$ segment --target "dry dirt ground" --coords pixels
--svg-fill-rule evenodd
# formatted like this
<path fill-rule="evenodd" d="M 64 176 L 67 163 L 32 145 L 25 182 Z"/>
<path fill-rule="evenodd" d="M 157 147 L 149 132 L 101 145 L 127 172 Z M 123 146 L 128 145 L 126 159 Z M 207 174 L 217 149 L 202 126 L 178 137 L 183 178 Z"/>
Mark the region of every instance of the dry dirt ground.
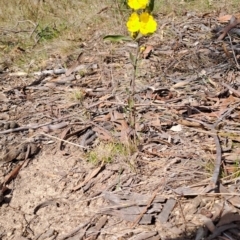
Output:
<path fill-rule="evenodd" d="M 104 42 L 99 31 L 94 34 L 92 39 L 83 43 L 78 51 L 65 58 L 57 55 L 51 57 L 42 70 L 31 74 L 20 71 L 10 72 L 6 69 L 1 69 L 0 80 L 0 119 L 1 179 L 0 235 L 2 240 L 19 239 L 122 239 L 138 240 L 145 239 L 240 239 L 239 210 L 240 204 L 239 191 L 239 134 L 240 94 L 239 53 L 240 49 L 238 27 L 234 28 L 223 40 L 217 40 L 218 33 L 227 23 L 220 24 L 217 20 L 217 15 L 201 15 L 189 13 L 176 20 L 173 15 L 157 19 L 162 24 L 157 33 L 141 42 L 152 52 L 146 52 L 139 57 L 136 81 L 135 106 L 128 102 L 131 91 L 129 87 L 133 72 L 129 52 L 136 52 L 136 46 L 133 42 L 116 43 Z M 136 119 L 135 130 L 132 123 L 133 114 Z"/>

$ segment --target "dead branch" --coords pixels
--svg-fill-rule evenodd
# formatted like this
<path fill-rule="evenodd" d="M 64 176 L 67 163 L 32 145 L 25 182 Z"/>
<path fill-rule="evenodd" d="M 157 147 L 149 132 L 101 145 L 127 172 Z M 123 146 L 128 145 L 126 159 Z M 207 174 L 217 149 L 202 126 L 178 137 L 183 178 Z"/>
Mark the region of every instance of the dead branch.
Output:
<path fill-rule="evenodd" d="M 222 33 L 218 38 L 218 40 L 223 40 L 230 30 L 236 26 L 240 23 L 240 19 L 239 19 L 234 16 L 232 16 L 232 19 L 231 17 L 229 25 L 225 26 L 221 31 Z"/>

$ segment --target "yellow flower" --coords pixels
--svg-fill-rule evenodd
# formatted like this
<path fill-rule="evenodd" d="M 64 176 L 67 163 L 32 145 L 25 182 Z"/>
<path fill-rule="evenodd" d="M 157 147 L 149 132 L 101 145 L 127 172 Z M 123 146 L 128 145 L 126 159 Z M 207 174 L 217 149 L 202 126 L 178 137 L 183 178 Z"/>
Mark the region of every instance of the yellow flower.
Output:
<path fill-rule="evenodd" d="M 135 10 L 144 9 L 146 8 L 149 2 L 149 0 L 128 0 L 128 3 L 129 7 Z"/>
<path fill-rule="evenodd" d="M 150 33 L 154 33 L 156 31 L 157 27 L 157 23 L 153 17 L 153 16 L 146 12 L 141 13 L 140 16 L 135 12 L 131 14 L 127 23 L 127 27 L 132 36 L 137 35 L 133 33 L 139 32 L 143 35 L 146 35 Z"/>
<path fill-rule="evenodd" d="M 129 31 L 129 32 L 134 33 L 139 31 L 140 27 L 140 22 L 139 15 L 135 12 L 133 12 L 129 18 L 128 22 L 127 23 L 127 27 Z"/>
<path fill-rule="evenodd" d="M 151 14 L 147 13 L 148 12 L 143 12 L 140 16 L 140 32 L 142 35 L 146 35 L 150 33 L 154 33 L 157 29 L 157 23 Z"/>

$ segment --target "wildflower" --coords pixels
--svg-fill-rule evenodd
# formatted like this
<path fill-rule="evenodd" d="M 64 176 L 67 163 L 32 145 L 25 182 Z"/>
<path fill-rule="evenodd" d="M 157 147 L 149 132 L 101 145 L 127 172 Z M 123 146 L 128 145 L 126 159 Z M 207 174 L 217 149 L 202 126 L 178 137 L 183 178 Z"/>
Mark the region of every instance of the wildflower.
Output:
<path fill-rule="evenodd" d="M 142 35 L 146 35 L 150 33 L 154 33 L 156 31 L 157 27 L 157 23 L 151 14 L 147 13 L 148 12 L 143 12 L 140 16 L 140 32 Z"/>
<path fill-rule="evenodd" d="M 129 7 L 135 10 L 144 9 L 146 8 L 149 2 L 149 0 L 128 0 L 128 3 Z"/>
<path fill-rule="evenodd" d="M 129 32 L 134 33 L 139 31 L 140 27 L 140 22 L 139 15 L 135 12 L 133 12 L 129 18 L 128 22 L 127 23 L 127 27 L 129 31 Z"/>
<path fill-rule="evenodd" d="M 146 12 L 141 13 L 140 16 L 135 12 L 131 14 L 127 23 L 127 27 L 132 36 L 137 35 L 133 33 L 139 32 L 143 35 L 146 35 L 150 33 L 154 33 L 155 32 L 157 28 L 157 24 L 155 20 L 152 15 Z"/>

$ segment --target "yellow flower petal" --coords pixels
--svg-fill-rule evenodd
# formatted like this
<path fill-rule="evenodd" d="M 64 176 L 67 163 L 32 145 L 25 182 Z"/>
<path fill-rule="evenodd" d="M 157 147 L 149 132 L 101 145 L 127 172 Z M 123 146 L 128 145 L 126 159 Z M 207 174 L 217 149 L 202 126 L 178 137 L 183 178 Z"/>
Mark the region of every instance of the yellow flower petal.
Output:
<path fill-rule="evenodd" d="M 139 20 L 140 18 L 140 28 L 139 30 L 142 35 L 146 35 L 150 33 L 154 33 L 157 29 L 157 23 L 153 17 L 153 16 L 146 12 L 144 12 L 140 15 Z"/>
<path fill-rule="evenodd" d="M 127 22 L 127 25 L 128 31 L 132 33 L 137 32 L 139 31 L 140 27 L 139 15 L 135 12 L 133 13 L 132 13 Z"/>
<path fill-rule="evenodd" d="M 144 9 L 146 8 L 149 2 L 149 0 L 128 0 L 128 3 L 129 7 L 135 10 Z"/>

